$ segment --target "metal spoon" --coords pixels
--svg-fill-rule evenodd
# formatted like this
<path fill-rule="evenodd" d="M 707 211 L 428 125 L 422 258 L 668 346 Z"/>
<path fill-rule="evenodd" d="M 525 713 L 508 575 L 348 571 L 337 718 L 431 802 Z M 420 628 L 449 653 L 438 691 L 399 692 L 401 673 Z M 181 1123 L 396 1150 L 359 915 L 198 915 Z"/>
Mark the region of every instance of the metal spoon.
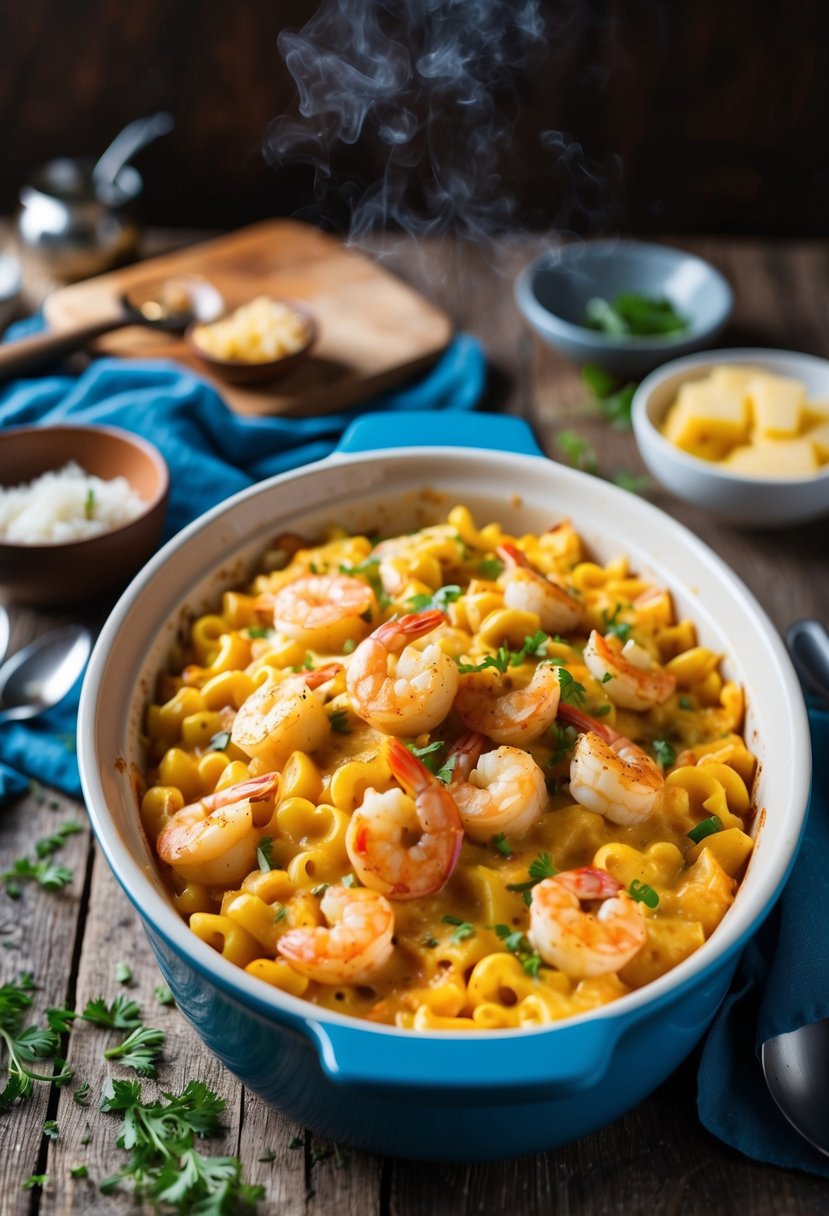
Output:
<path fill-rule="evenodd" d="M 70 690 L 81 673 L 91 650 L 92 639 L 89 630 L 80 625 L 70 625 L 55 630 L 38 638 L 18 652 L 0 666 L 0 722 L 26 720 L 56 706 Z"/>
<path fill-rule="evenodd" d="M 816 1149 L 829 1157 L 829 1100 L 826 1089 L 826 1079 L 829 1075 L 829 1019 L 824 1019 L 771 1039 L 764 1043 L 761 1050 L 762 1067 L 770 1093 L 781 1112 L 794 1129 Z M 822 696 L 829 706 L 829 634 L 820 621 L 807 619 L 793 623 L 786 634 L 786 642 L 804 686 Z"/>
<path fill-rule="evenodd" d="M 132 289 L 115 302 L 117 310 L 106 317 L 59 333 L 45 332 L 4 344 L 0 348 L 0 383 L 34 371 L 84 346 L 91 341 L 107 333 L 132 325 L 141 325 L 173 333 L 181 333 L 195 320 L 206 322 L 214 321 L 224 310 L 224 301 L 218 290 L 207 280 L 194 275 L 163 280 Z"/>

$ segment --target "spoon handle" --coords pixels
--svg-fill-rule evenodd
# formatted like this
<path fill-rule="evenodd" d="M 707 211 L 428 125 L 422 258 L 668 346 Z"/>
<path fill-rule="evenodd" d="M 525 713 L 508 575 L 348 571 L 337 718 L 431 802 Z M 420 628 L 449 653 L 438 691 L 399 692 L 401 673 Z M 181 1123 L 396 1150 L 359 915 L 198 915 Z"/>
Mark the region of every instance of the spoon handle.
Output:
<path fill-rule="evenodd" d="M 64 356 L 82 347 L 97 337 L 134 323 L 135 319 L 122 313 L 108 319 L 90 323 L 60 333 L 48 332 L 41 333 L 4 344 L 0 348 L 0 383 L 37 371 Z"/>
<path fill-rule="evenodd" d="M 793 623 L 786 632 L 785 640 L 801 681 L 807 689 L 817 694 L 829 707 L 829 632 L 819 620 L 807 618 Z"/>

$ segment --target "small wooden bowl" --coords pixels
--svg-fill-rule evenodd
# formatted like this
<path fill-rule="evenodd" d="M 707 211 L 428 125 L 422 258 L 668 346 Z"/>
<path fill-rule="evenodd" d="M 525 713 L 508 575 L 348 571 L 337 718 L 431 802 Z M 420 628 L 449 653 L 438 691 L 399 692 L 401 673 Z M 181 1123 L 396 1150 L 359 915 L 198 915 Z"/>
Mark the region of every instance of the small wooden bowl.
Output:
<path fill-rule="evenodd" d="M 306 343 L 300 349 L 276 359 L 265 362 L 253 362 L 218 359 L 208 354 L 196 340 L 195 333 L 202 323 L 196 321 L 188 327 L 184 335 L 190 350 L 208 369 L 229 383 L 242 386 L 266 383 L 280 379 L 306 358 L 318 337 L 318 324 L 312 312 L 305 306 L 290 300 L 277 300 L 305 321 L 307 330 Z"/>
<path fill-rule="evenodd" d="M 57 543 L 35 544 L 16 543 L 0 538 L 0 592 L 9 600 L 34 604 L 67 604 L 86 600 L 99 593 L 122 588 L 154 550 L 161 536 L 169 488 L 169 472 L 161 453 L 144 439 L 123 430 L 104 426 L 54 425 L 14 428 L 0 433 L 0 486 L 9 487 L 28 482 L 73 460 L 87 472 L 107 480 L 123 475 L 146 503 L 143 512 L 131 521 L 93 538 Z"/>

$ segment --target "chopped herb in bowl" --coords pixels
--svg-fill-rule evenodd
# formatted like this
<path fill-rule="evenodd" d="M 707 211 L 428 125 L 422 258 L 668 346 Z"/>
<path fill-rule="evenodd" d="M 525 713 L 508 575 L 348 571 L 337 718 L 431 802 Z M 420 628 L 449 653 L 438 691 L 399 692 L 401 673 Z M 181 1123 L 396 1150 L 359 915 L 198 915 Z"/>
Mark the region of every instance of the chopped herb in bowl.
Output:
<path fill-rule="evenodd" d="M 650 297 L 634 292 L 619 293 L 611 302 L 602 297 L 594 297 L 587 302 L 585 313 L 585 324 L 590 328 L 599 330 L 613 338 L 668 335 L 684 332 L 690 323 L 667 298 Z"/>

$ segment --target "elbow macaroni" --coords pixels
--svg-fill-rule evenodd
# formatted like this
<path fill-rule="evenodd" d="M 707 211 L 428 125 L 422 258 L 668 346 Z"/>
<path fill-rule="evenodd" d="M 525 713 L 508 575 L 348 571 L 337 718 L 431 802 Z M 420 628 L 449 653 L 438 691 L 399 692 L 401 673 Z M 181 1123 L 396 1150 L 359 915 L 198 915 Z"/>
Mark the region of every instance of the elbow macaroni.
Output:
<path fill-rule="evenodd" d="M 455 506 L 445 523 L 381 543 L 375 559 L 372 540 L 333 531 L 318 545 L 288 535 L 275 543 L 268 569 L 248 587 L 224 593 L 220 610 L 197 617 L 158 683 L 160 697 L 147 710 L 148 780 L 140 815 L 150 841 L 189 815 L 197 833 L 225 812 L 210 813 L 217 794 L 271 770 L 266 756 L 251 757 L 231 740 L 234 718 L 259 686 L 336 662 L 347 668 L 354 642 L 336 654 L 315 651 L 269 622 L 267 605 L 281 588 L 308 574 L 357 577 L 373 585 L 383 620 L 412 610 L 438 592 L 448 621 L 419 645 L 435 642 L 450 658 L 474 664 L 499 653 L 508 655 L 507 679 L 521 688 L 530 682 L 540 654 L 518 652 L 540 629 L 540 616 L 505 604 L 497 548 L 506 543 L 520 550 L 535 570 L 567 590 L 583 611 L 583 626 L 543 642 L 541 656 L 569 673 L 583 711 L 650 751 L 667 767 L 651 817 L 633 827 L 612 823 L 572 799 L 567 776 L 576 733 L 557 725 L 526 748 L 547 776 L 547 806 L 523 836 L 464 841 L 455 871 L 440 890 L 424 898 L 394 901 L 394 946 L 388 961 L 366 982 L 323 983 L 308 978 L 277 953 L 281 937 L 290 930 L 326 928 L 320 900 L 328 884 L 358 885 L 346 851 L 349 822 L 370 789 L 381 793 L 396 787 L 380 735 L 354 712 L 342 675 L 332 680 L 325 706 L 332 729 L 319 747 L 294 749 L 281 764 L 275 802 L 252 810 L 226 869 L 234 880 L 216 883 L 223 858 L 161 864 L 176 907 L 196 936 L 234 964 L 284 992 L 351 1015 L 410 1028 L 472 1030 L 544 1025 L 598 1007 L 662 975 L 702 945 L 729 909 L 753 845 L 748 831 L 755 760 L 741 735 L 744 707 L 742 690 L 721 675 L 721 655 L 699 644 L 693 622 L 676 619 L 670 593 L 633 573 L 623 555 L 603 565 L 592 559 L 568 520 L 538 536 L 509 537 L 497 522 L 479 528 L 467 506 Z M 627 890 L 650 889 L 644 946 L 616 973 L 576 979 L 541 960 L 526 938 L 533 861 L 545 857 L 560 871 L 589 866 L 605 870 Z M 676 678 L 676 690 L 661 704 L 637 713 L 613 703 L 581 657 L 590 629 L 628 639 Z M 452 712 L 436 730 L 408 741 L 439 766 L 463 727 Z M 707 820 L 717 828 L 705 837 L 689 838 Z"/>

